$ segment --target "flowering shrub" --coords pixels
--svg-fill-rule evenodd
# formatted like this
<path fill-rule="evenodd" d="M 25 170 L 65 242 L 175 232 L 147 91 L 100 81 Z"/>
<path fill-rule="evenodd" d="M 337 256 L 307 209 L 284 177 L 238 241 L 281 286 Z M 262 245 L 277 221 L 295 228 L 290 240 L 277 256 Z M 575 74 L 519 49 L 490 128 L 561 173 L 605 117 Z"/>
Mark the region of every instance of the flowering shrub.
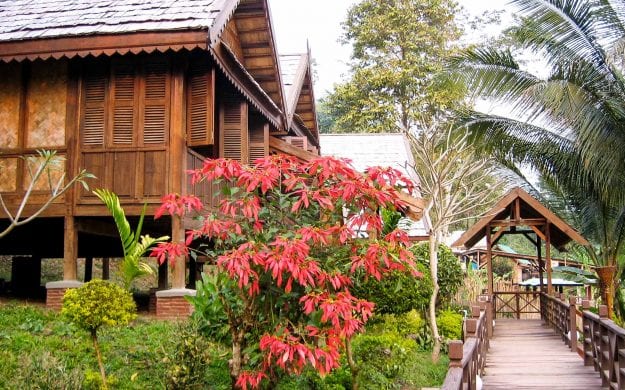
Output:
<path fill-rule="evenodd" d="M 161 263 L 198 250 L 214 260 L 213 277 L 204 278 L 203 292 L 195 301 L 205 299 L 202 312 L 210 316 L 208 329 L 223 329 L 218 323 L 225 322 L 229 327 L 232 350 L 230 369 L 234 384 L 241 389 L 257 388 L 265 381 L 272 381 L 280 372 L 297 373 L 309 366 L 324 374 L 339 366 L 339 358 L 345 344 L 361 330 L 373 311 L 373 303 L 354 297 L 349 291 L 355 280 L 378 279 L 395 270 L 417 273 L 411 252 L 406 249 L 407 235 L 395 229 L 382 237 L 382 222 L 378 212 L 379 208 L 400 209 L 405 206 L 397 195 L 403 185 L 411 192 L 411 182 L 394 169 L 372 168 L 365 174 L 358 173 L 343 160 L 326 157 L 303 163 L 292 157 L 277 155 L 257 160 L 253 167 L 224 159 L 207 160 L 201 168 L 190 172 L 193 183 L 208 181 L 220 184 L 222 190 L 218 207 L 212 211 L 196 197 L 172 194 L 165 197 L 157 215 L 200 216 L 201 226 L 186 232 L 186 241 L 161 243 L 151 252 Z"/>

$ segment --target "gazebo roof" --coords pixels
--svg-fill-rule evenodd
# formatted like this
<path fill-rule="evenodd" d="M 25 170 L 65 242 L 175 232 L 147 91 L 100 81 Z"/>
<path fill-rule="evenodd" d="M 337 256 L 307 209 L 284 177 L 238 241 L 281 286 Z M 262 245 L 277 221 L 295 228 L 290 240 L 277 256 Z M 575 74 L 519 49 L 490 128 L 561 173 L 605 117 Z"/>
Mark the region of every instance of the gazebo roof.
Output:
<path fill-rule="evenodd" d="M 510 191 L 498 202 L 474 225 L 461 236 L 452 246 L 471 248 L 486 235 L 489 226 L 507 227 L 526 226 L 534 227 L 546 223 L 551 242 L 558 250 L 563 250 L 565 245 L 572 240 L 582 245 L 589 245 L 588 241 L 584 238 L 573 228 L 533 197 L 521 188 L 517 187 Z"/>

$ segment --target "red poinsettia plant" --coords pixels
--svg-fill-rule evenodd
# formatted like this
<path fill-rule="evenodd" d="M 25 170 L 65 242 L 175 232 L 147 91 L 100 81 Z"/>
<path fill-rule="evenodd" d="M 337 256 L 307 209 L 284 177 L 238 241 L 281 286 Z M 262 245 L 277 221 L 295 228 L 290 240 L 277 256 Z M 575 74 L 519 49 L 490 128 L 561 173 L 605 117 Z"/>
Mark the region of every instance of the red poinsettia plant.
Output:
<path fill-rule="evenodd" d="M 207 159 L 202 167 L 189 173 L 194 184 L 206 181 L 222 188 L 211 208 L 195 196 L 171 194 L 165 197 L 157 215 L 194 216 L 200 221 L 197 227 L 186 232 L 186 242 L 161 243 L 152 251 L 161 263 L 197 251 L 212 259 L 214 266 L 198 287 L 198 295 L 194 300 L 198 314 L 209 317 L 210 330 L 228 330 L 227 338 L 232 344 L 230 370 L 235 386 L 243 389 L 257 388 L 265 381 L 273 381 L 281 372 L 298 373 L 308 365 L 323 375 L 338 367 L 340 355 L 345 352 L 349 363 L 353 363 L 349 342 L 363 327 L 373 312 L 374 304 L 354 297 L 349 288 L 365 278 L 379 279 L 391 271 L 400 270 L 417 274 L 412 253 L 407 249 L 408 237 L 398 229 L 382 237 L 383 223 L 380 214 L 381 208 L 399 210 L 407 206 L 400 200 L 399 191 L 412 191 L 412 183 L 398 171 L 390 168 L 371 168 L 364 174 L 356 171 L 346 161 L 330 157 L 321 157 L 305 163 L 285 155 L 274 155 L 256 161 L 254 165 L 244 165 L 236 161 L 224 159 Z"/>

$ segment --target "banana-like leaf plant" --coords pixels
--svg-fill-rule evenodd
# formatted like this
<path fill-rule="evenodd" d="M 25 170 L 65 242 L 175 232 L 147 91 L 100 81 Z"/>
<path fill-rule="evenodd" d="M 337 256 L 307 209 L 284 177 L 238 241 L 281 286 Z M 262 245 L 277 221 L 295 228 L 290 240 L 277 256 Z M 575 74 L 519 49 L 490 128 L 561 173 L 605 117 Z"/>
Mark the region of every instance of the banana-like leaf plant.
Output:
<path fill-rule="evenodd" d="M 130 289 L 133 281 L 138 278 L 147 275 L 154 275 L 154 270 L 150 264 L 142 260 L 148 249 L 156 243 L 169 240 L 169 236 L 163 236 L 156 238 L 146 235 L 141 235 L 147 204 L 145 204 L 141 213 L 138 224 L 135 231 L 132 230 L 117 195 L 113 192 L 105 189 L 97 189 L 92 192 L 105 204 L 114 219 L 122 244 L 124 256 L 120 266 L 121 273 L 124 283 L 125 289 Z"/>

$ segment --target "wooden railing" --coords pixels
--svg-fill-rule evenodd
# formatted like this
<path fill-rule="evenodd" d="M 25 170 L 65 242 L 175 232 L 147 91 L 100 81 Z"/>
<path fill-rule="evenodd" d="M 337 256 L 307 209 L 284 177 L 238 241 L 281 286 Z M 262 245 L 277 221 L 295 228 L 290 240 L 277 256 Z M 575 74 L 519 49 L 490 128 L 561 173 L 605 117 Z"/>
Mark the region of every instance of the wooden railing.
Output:
<path fill-rule="evenodd" d="M 584 355 L 584 364 L 587 366 L 594 366 L 595 371 L 598 371 L 602 380 L 602 386 L 614 389 L 625 389 L 625 329 L 618 326 L 611 320 L 607 318 L 607 306 L 599 306 L 599 315 L 584 309 L 582 316 L 583 320 L 583 329 L 584 341 L 583 345 Z M 586 304 L 587 300 L 582 303 Z"/>
<path fill-rule="evenodd" d="M 544 311 L 543 316 L 545 323 L 556 331 L 567 345 L 584 358 L 584 365 L 593 367 L 599 373 L 602 380 L 602 386 L 612 389 L 625 389 L 625 330 L 617 325 L 607 317 L 607 307 L 603 305 L 599 306 L 599 315 L 589 311 L 590 305 L 588 300 L 582 301 L 582 310 L 578 309 L 575 297 L 569 297 L 567 303 L 562 295 L 552 296 L 541 294 L 541 305 Z M 578 346 L 578 334 L 583 335 L 583 344 Z"/>
<path fill-rule="evenodd" d="M 493 297 L 493 308 L 496 318 L 516 318 L 516 319 L 537 317 L 540 313 L 539 297 L 540 293 L 532 291 L 495 291 Z"/>
<path fill-rule="evenodd" d="M 472 390 L 477 388 L 478 376 L 482 374 L 485 366 L 486 356 L 489 346 L 489 339 L 492 334 L 492 318 L 491 303 L 489 298 L 488 302 L 480 302 L 480 306 L 472 306 L 471 317 L 465 320 L 465 324 L 464 343 L 459 340 L 450 341 L 449 346 L 449 356 L 450 360 L 448 372 L 441 389 L 448 390 L 467 389 Z"/>

